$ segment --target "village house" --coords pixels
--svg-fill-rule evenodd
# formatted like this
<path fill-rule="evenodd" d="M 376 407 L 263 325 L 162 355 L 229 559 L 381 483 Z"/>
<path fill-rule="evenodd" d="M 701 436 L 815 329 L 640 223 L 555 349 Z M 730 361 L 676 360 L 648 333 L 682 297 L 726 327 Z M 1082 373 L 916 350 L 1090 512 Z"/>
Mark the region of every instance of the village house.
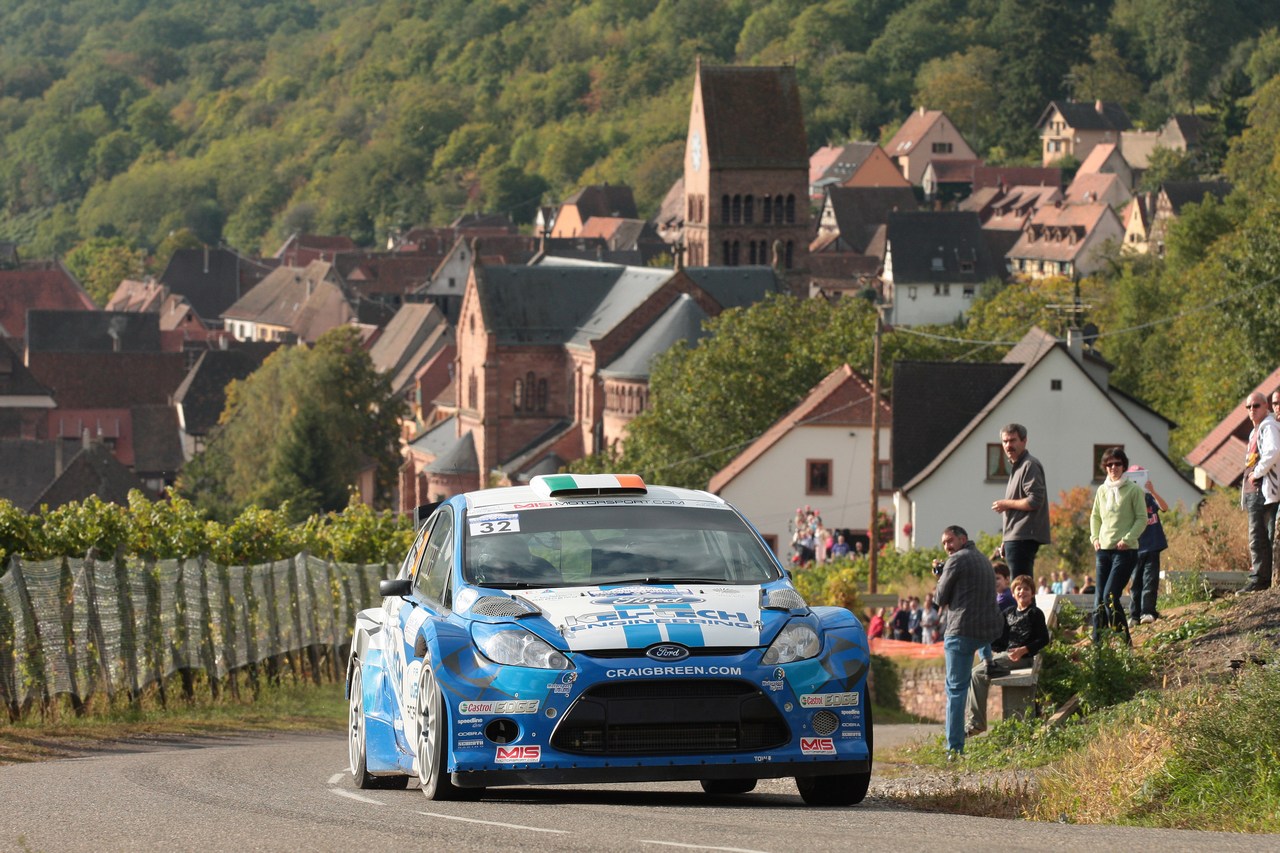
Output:
<path fill-rule="evenodd" d="M 1132 123 L 1121 105 L 1100 100 L 1093 103 L 1054 100 L 1048 105 L 1035 125 L 1042 139 L 1042 165 L 1049 166 L 1069 157 L 1083 163 L 1098 144 L 1119 144 L 1121 132 L 1131 129 Z"/>
<path fill-rule="evenodd" d="M 871 382 L 846 364 L 833 371 L 808 392 L 807 396 L 711 478 L 708 489 L 730 501 L 747 515 L 779 557 L 786 559 L 790 553 L 789 523 L 794 519 L 794 507 L 809 505 L 819 509 L 827 529 L 848 531 L 852 541 L 866 538 L 871 517 L 873 468 L 872 461 L 872 409 L 874 397 Z M 892 417 L 887 400 L 880 399 L 878 420 L 880 457 L 875 466 L 877 510 L 892 510 L 892 499 L 889 452 Z"/>
<path fill-rule="evenodd" d="M 1167 454 L 1171 423 L 1137 399 L 1109 386 L 1110 364 L 1085 348 L 1077 331 L 1064 342 L 1035 327 L 998 363 L 924 362 L 897 361 L 894 365 L 893 408 L 927 399 L 936 417 L 894 418 L 891 438 L 896 548 L 902 550 L 935 545 L 943 528 L 951 523 L 964 527 L 972 537 L 1001 532 L 1002 517 L 989 507 L 1004 494 L 1009 467 L 1000 442 L 1000 431 L 1007 423 L 1020 423 L 1028 429 L 1028 450 L 1044 464 L 1050 500 L 1057 503 L 1072 488 L 1095 489 L 1104 476 L 1098 463 L 1105 448 L 1122 446 L 1133 463 L 1145 467 L 1170 505 L 1192 512 L 1202 499 L 1201 491 L 1185 479 Z"/>
<path fill-rule="evenodd" d="M 951 121 L 943 112 L 936 110 L 927 110 L 922 106 L 910 114 L 885 147 L 885 152 L 899 168 L 902 174 L 912 186 L 921 186 L 927 165 L 936 160 L 961 160 L 976 161 L 978 157 Z"/>
<path fill-rule="evenodd" d="M 930 212 L 892 213 L 888 218 L 883 278 L 883 297 L 888 306 L 886 320 L 890 325 L 948 324 L 965 315 L 983 282 L 1001 277 L 1002 271 L 997 259 L 991 258 L 977 214 L 970 212 Z"/>
<path fill-rule="evenodd" d="M 1108 204 L 1101 202 L 1075 204 L 1057 203 L 1040 207 L 1031 217 L 1016 243 L 1006 255 L 1009 272 L 1015 275 L 1034 279 L 1056 276 L 1075 278 L 1091 274 L 1103 265 L 1103 248 L 1110 242 L 1119 247 L 1123 239 L 1124 229 L 1118 216 Z"/>
<path fill-rule="evenodd" d="M 1245 467 L 1244 462 L 1247 455 L 1248 441 L 1254 426 L 1242 405 L 1235 404 L 1220 422 L 1214 426 L 1184 459 L 1192 467 L 1195 484 L 1201 489 L 1208 490 L 1217 487 L 1239 488 Z M 1268 399 L 1280 386 L 1280 366 L 1248 392 L 1259 394 Z"/>
<path fill-rule="evenodd" d="M 1224 181 L 1170 181 L 1162 184 L 1156 195 L 1154 207 L 1151 215 L 1148 241 L 1149 249 L 1162 256 L 1165 250 L 1165 240 L 1170 225 L 1177 219 L 1185 205 L 1203 203 L 1208 196 L 1220 202 L 1232 191 L 1231 183 Z"/>
<path fill-rule="evenodd" d="M 909 188 L 910 184 L 884 151 L 873 142 L 851 142 L 841 145 L 821 147 L 811 155 L 809 170 L 810 198 L 814 201 L 822 201 L 827 187 L 896 187 Z"/>

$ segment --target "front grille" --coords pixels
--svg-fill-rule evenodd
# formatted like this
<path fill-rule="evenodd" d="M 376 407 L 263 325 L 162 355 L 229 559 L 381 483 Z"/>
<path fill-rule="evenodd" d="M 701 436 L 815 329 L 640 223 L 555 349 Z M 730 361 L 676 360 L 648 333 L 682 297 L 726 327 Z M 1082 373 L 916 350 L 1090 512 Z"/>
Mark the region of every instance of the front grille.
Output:
<path fill-rule="evenodd" d="M 741 656 L 757 647 L 714 647 L 699 646 L 689 648 L 689 657 L 710 657 Z M 586 651 L 578 651 L 575 655 L 598 659 L 609 659 L 636 658 L 638 653 L 635 648 L 621 648 L 617 649 L 594 649 Z"/>
<path fill-rule="evenodd" d="M 772 702 L 754 685 L 737 680 L 691 680 L 627 681 L 598 685 L 585 692 L 565 714 L 552 736 L 550 745 L 563 752 L 602 756 L 735 752 L 764 750 L 780 746 L 790 741 L 790 730 Z"/>

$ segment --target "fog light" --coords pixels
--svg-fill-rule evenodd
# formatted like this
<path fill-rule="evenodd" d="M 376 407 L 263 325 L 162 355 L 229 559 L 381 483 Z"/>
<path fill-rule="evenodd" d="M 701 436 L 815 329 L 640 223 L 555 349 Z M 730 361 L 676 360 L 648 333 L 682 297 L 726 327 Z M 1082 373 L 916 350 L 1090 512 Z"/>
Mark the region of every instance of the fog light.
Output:
<path fill-rule="evenodd" d="M 484 730 L 485 736 L 492 742 L 499 744 L 507 744 L 513 742 L 519 737 L 520 731 L 515 721 L 507 718 L 498 718 L 487 724 Z"/>

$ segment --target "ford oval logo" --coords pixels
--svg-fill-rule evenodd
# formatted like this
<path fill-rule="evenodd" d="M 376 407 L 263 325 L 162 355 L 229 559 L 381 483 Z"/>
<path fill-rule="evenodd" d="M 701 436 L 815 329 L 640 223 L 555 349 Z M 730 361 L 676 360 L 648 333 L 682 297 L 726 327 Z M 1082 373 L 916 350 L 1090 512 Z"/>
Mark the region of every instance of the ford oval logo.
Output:
<path fill-rule="evenodd" d="M 658 661 L 677 661 L 682 660 L 688 657 L 690 653 L 686 647 L 674 644 L 660 644 L 652 647 L 647 650 L 645 654 L 651 659 Z"/>

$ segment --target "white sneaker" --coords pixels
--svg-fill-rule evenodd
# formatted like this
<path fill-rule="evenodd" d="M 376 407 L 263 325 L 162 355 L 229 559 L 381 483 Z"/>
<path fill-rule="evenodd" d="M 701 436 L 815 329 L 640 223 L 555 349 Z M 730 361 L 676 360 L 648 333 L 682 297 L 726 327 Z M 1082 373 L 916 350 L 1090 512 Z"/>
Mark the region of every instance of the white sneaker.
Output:
<path fill-rule="evenodd" d="M 1155 617 L 1151 614 L 1143 614 L 1140 618 L 1140 624 L 1150 624 L 1155 621 Z"/>

